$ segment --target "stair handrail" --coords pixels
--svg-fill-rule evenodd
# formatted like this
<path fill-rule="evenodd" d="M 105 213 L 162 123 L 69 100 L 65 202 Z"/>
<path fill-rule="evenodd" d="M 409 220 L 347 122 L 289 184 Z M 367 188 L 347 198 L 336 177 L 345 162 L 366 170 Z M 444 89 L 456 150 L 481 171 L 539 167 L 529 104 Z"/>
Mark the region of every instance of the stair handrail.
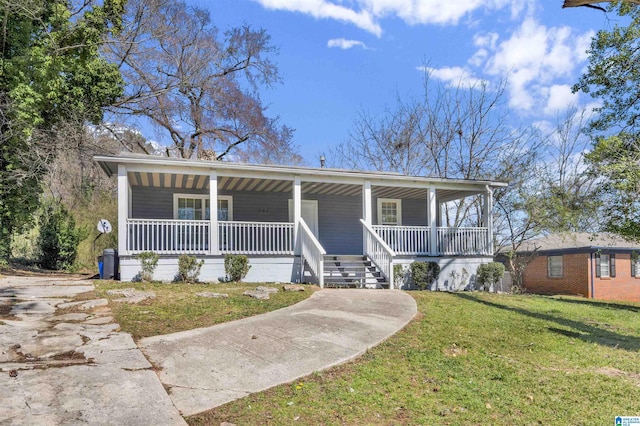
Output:
<path fill-rule="evenodd" d="M 324 255 L 327 255 L 325 250 L 312 232 L 304 220 L 300 217 L 299 223 L 301 250 L 302 259 L 301 272 L 303 269 L 305 260 L 318 279 L 318 283 L 321 288 L 324 288 Z"/>
<path fill-rule="evenodd" d="M 371 260 L 381 271 L 384 276 L 388 280 L 390 289 L 394 289 L 393 260 L 396 254 L 364 219 L 359 219 L 365 230 L 365 253 Z"/>

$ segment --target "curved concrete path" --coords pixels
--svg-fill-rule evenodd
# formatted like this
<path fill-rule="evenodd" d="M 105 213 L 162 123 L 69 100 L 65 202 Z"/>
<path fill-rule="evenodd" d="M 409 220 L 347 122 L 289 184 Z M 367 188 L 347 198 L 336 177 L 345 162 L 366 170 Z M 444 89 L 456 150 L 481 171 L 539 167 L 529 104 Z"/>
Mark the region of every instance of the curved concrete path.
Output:
<path fill-rule="evenodd" d="M 150 361 L 159 368 L 158 374 L 175 405 L 184 416 L 192 415 L 240 398 L 353 359 L 400 330 L 415 316 L 417 309 L 414 299 L 405 293 L 394 290 L 333 290 L 325 289 L 317 292 L 305 301 L 277 311 L 211 327 L 143 339 L 138 344 Z"/>

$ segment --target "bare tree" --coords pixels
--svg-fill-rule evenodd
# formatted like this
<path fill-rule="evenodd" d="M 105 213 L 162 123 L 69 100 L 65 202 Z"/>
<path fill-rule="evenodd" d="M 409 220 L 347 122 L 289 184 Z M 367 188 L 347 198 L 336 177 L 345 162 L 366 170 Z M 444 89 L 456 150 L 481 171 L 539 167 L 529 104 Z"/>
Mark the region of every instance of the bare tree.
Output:
<path fill-rule="evenodd" d="M 591 141 L 585 133 L 585 127 L 589 119 L 585 111 L 572 108 L 563 116 L 558 118 L 556 127 L 546 139 L 545 159 L 538 165 L 538 178 L 540 182 L 537 189 L 531 189 L 528 212 L 540 232 L 567 232 L 598 231 L 601 222 L 599 218 L 600 201 L 596 195 L 597 180 L 590 174 L 584 158 L 591 145 Z"/>
<path fill-rule="evenodd" d="M 112 111 L 119 114 L 132 115 L 149 119 L 171 139 L 171 147 L 166 153 L 184 158 L 205 157 L 217 160 L 232 158 L 243 161 L 258 159 L 269 162 L 297 162 L 299 158 L 291 142 L 293 130 L 279 124 L 277 119 L 267 117 L 258 93 L 259 87 L 269 87 L 280 81 L 277 68 L 270 58 L 277 51 L 270 43 L 270 36 L 263 30 L 256 31 L 247 26 L 230 29 L 221 37 L 217 28 L 211 23 L 209 11 L 186 5 L 182 0 L 132 0 L 128 2 L 123 29 L 108 46 L 106 53 L 113 60 L 118 62 L 125 81 L 125 96 L 113 106 Z"/>
<path fill-rule="evenodd" d="M 348 140 L 338 146 L 331 154 L 334 162 L 343 167 L 401 172 L 407 174 L 448 178 L 509 180 L 523 170 L 537 154 L 538 144 L 534 139 L 535 133 L 530 129 L 514 129 L 508 122 L 507 112 L 502 105 L 505 87 L 505 81 L 494 87 L 489 87 L 487 83 L 465 84 L 461 82 L 457 87 L 451 88 L 430 82 L 429 73 L 425 71 L 422 97 L 404 100 L 398 95 L 396 107 L 386 107 L 383 115 L 379 118 L 365 112 L 361 113 Z M 465 224 L 477 224 L 481 217 L 481 205 L 476 197 L 455 201 L 450 208 L 445 209 L 445 220 L 448 226 L 459 226 Z"/>

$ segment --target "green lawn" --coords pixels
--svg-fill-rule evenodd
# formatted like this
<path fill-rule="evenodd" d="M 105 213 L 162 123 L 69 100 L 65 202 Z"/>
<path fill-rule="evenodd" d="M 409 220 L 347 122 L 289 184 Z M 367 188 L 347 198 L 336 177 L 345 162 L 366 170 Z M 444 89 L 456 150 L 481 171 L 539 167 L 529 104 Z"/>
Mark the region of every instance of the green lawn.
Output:
<path fill-rule="evenodd" d="M 419 315 L 404 330 L 355 361 L 240 400 L 187 419 L 190 424 L 218 424 L 225 420 L 239 425 L 268 424 L 314 424 L 387 425 L 391 424 L 464 425 L 610 425 L 617 415 L 640 415 L 640 304 L 621 304 L 593 302 L 584 299 L 466 293 L 410 292 L 418 304 Z"/>
<path fill-rule="evenodd" d="M 155 292 L 156 298 L 146 300 L 137 304 L 132 304 L 111 302 L 110 307 L 117 322 L 123 331 L 130 333 L 136 339 L 208 326 L 268 312 L 294 304 L 309 297 L 314 291 L 314 286 L 305 286 L 305 292 L 283 292 L 282 285 L 268 284 L 222 283 L 218 284 L 146 283 L 138 283 L 111 281 L 96 281 L 96 296 L 111 299 L 122 297 L 117 295 L 109 296 L 106 290 L 132 287 L 141 290 Z M 269 300 L 259 300 L 243 295 L 244 291 L 255 288 L 260 285 L 271 286 L 280 289 L 278 293 L 271 295 Z M 213 292 L 229 294 L 229 299 L 214 299 L 195 296 L 200 292 Z"/>

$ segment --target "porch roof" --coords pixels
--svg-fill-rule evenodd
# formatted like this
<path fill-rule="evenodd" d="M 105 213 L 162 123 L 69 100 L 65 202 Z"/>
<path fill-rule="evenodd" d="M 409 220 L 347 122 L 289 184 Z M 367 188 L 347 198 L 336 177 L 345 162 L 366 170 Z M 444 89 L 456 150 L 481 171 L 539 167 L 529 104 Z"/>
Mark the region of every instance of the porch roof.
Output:
<path fill-rule="evenodd" d="M 93 158 L 109 176 L 118 174 L 118 165 L 125 165 L 132 185 L 189 189 L 208 189 L 209 180 L 205 177 L 215 170 L 218 174 L 219 189 L 283 192 L 290 191 L 295 177 L 301 177 L 304 193 L 340 193 L 344 195 L 355 195 L 360 193 L 363 181 L 370 181 L 377 196 L 388 197 L 401 195 L 407 198 L 426 198 L 425 188 L 435 186 L 440 200 L 454 199 L 484 191 L 486 187 L 504 187 L 508 183 L 485 180 L 471 180 L 410 176 L 389 172 L 360 171 L 336 169 L 235 163 L 227 162 L 183 159 L 131 154 L 124 155 L 98 155 Z"/>

